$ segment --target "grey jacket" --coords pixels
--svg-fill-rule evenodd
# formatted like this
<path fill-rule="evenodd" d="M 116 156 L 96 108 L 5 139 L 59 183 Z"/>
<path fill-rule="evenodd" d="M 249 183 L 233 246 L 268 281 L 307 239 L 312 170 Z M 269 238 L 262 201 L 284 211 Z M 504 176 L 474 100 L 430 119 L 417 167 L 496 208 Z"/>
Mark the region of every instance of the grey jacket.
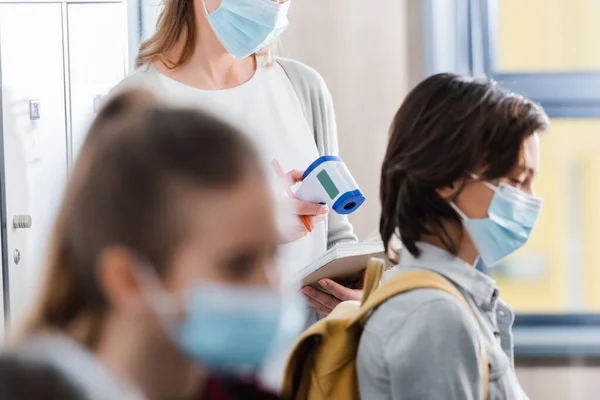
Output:
<path fill-rule="evenodd" d="M 397 296 L 387 301 L 370 316 L 360 342 L 357 363 L 360 390 L 362 399 L 441 400 L 481 400 L 483 395 L 482 375 L 478 339 L 473 319 L 455 298 L 441 291 L 430 289 L 421 289 Z M 424 243 L 418 243 L 423 253 L 418 259 L 406 251 L 402 252 L 399 266 L 392 270 L 387 278 L 414 269 L 425 269 L 441 274 L 455 284 L 467 300 L 482 332 L 490 369 L 488 400 L 516 400 L 527 399 L 518 382 L 514 371 L 512 326 L 515 315 L 499 297 L 495 281 L 466 263 L 441 249 Z"/>
<path fill-rule="evenodd" d="M 338 155 L 338 147 L 337 128 L 332 98 L 330 93 L 321 75 L 313 69 L 299 62 L 289 59 L 279 58 L 275 61 L 282 66 L 294 88 L 302 106 L 305 115 L 311 127 L 313 128 L 314 138 L 320 155 Z M 155 93 L 162 99 L 160 73 L 154 68 L 141 68 L 131 74 L 123 80 L 110 92 L 109 97 L 124 90 L 135 87 L 149 90 Z M 350 241 L 356 241 L 352 226 L 346 216 L 331 212 L 326 222 L 327 240 L 328 249 L 339 242 Z"/>

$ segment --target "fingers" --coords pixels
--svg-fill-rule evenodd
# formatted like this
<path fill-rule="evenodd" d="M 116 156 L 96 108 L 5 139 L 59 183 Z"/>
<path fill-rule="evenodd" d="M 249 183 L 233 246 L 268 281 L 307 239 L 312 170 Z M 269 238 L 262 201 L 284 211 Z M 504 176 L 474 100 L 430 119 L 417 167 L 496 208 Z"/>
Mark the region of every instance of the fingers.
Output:
<path fill-rule="evenodd" d="M 325 205 L 323 205 L 316 203 L 303 202 L 303 201 L 295 199 L 294 201 L 296 210 L 298 215 L 315 216 L 325 215 L 329 212 L 329 208 Z"/>
<path fill-rule="evenodd" d="M 362 297 L 362 290 L 352 289 L 345 287 L 330 279 L 323 279 L 319 281 L 319 285 L 326 289 L 330 293 L 338 299 L 342 301 L 351 300 L 356 300 L 360 301 Z"/>
<path fill-rule="evenodd" d="M 362 297 L 362 290 L 349 289 L 329 279 L 324 279 L 318 282 L 322 287 L 327 289 L 331 294 L 326 293 L 311 287 L 306 287 L 302 289 L 302 291 L 307 299 L 309 306 L 323 316 L 328 315 L 341 301 L 352 300 L 360 301 Z"/>
<path fill-rule="evenodd" d="M 307 298 L 308 303 L 310 307 L 323 317 L 325 317 L 331 313 L 333 309 L 334 308 L 329 308 L 314 300 L 310 298 Z"/>
<path fill-rule="evenodd" d="M 293 228 L 293 231 L 290 232 L 281 237 L 281 243 L 284 244 L 290 243 L 300 239 L 308 235 L 308 231 L 304 225 L 299 222 L 297 227 Z M 312 216 L 308 217 L 310 225 L 313 227 L 317 226 L 319 223 L 323 222 L 327 215 L 321 215 L 319 216 Z"/>
<path fill-rule="evenodd" d="M 290 170 L 286 175 L 287 179 L 291 180 L 294 184 L 295 183 L 302 181 L 303 173 L 305 172 L 298 170 Z"/>
<path fill-rule="evenodd" d="M 310 306 L 314 309 L 320 314 L 324 316 L 328 315 L 341 301 L 332 296 L 319 290 L 310 287 L 306 287 L 302 289 L 302 291 L 307 299 Z"/>

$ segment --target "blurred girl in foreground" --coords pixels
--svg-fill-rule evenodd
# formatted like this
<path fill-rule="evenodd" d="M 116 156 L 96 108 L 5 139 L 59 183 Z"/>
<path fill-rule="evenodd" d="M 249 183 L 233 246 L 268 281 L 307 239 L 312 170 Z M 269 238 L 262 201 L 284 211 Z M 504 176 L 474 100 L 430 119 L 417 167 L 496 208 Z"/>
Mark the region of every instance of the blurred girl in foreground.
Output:
<path fill-rule="evenodd" d="M 208 399 L 273 398 L 250 383 L 253 375 L 272 351 L 288 337 L 294 338 L 303 326 L 302 304 L 282 297 L 277 287 L 279 277 L 274 264 L 279 235 L 275 222 L 275 206 L 254 150 L 237 130 L 198 111 L 160 107 L 145 92 L 127 92 L 109 101 L 93 124 L 71 178 L 54 233 L 46 287 L 19 352 L 53 361 L 85 388 L 90 398 Z"/>

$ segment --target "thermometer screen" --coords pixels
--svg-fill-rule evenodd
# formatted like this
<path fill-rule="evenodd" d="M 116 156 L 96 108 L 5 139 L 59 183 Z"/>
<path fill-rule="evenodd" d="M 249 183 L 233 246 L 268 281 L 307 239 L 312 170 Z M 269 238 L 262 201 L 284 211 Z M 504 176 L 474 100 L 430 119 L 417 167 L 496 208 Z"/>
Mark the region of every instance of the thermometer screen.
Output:
<path fill-rule="evenodd" d="M 317 174 L 317 177 L 319 181 L 326 191 L 329 196 L 332 200 L 339 194 L 339 189 L 337 188 L 329 175 L 326 170 L 323 170 Z"/>

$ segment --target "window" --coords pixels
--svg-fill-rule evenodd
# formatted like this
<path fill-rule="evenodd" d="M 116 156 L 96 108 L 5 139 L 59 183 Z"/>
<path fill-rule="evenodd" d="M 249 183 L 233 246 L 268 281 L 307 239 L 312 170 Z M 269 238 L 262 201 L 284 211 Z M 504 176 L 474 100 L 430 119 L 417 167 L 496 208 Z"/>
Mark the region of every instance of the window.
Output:
<path fill-rule="evenodd" d="M 504 73 L 584 71 L 600 70 L 600 13 L 600 2 L 585 0 L 529 0 L 525 1 L 511 0 L 496 1 L 497 11 L 489 17 L 497 19 L 497 63 L 494 67 Z"/>
<path fill-rule="evenodd" d="M 502 288 L 504 297 L 520 312 L 537 313 L 600 312 L 600 252 L 595 250 L 600 247 L 600 215 L 596 211 L 595 205 L 600 203 L 600 182 L 595 182 L 600 175 L 600 119 L 600 68 L 600 2 L 581 0 L 500 0 L 490 0 L 468 4 L 473 27 L 481 27 L 481 55 L 485 73 L 497 80 L 504 86 L 542 103 L 552 120 L 552 131 L 541 139 L 541 170 L 536 185 L 538 195 L 546 199 L 539 226 L 531 240 L 524 249 L 492 271 Z"/>
<path fill-rule="evenodd" d="M 600 319 L 592 315 L 600 312 L 600 2 L 584 0 L 423 0 L 423 13 L 426 74 L 448 71 L 476 75 L 485 75 L 498 81 L 505 87 L 529 97 L 541 104 L 551 118 L 552 131 L 541 138 L 541 171 L 536 183 L 537 195 L 544 198 L 545 202 L 539 224 L 529 243 L 515 255 L 489 271 L 499 283 L 503 298 L 522 316 L 517 318 L 517 326 L 535 321 L 543 325 L 598 325 Z M 579 355 L 592 351 L 600 352 L 600 336 L 593 345 L 588 342 Z M 564 335 L 555 335 L 557 341 L 569 339 Z M 518 355 L 519 334 L 515 331 Z M 573 351 L 565 344 L 561 351 Z"/>

